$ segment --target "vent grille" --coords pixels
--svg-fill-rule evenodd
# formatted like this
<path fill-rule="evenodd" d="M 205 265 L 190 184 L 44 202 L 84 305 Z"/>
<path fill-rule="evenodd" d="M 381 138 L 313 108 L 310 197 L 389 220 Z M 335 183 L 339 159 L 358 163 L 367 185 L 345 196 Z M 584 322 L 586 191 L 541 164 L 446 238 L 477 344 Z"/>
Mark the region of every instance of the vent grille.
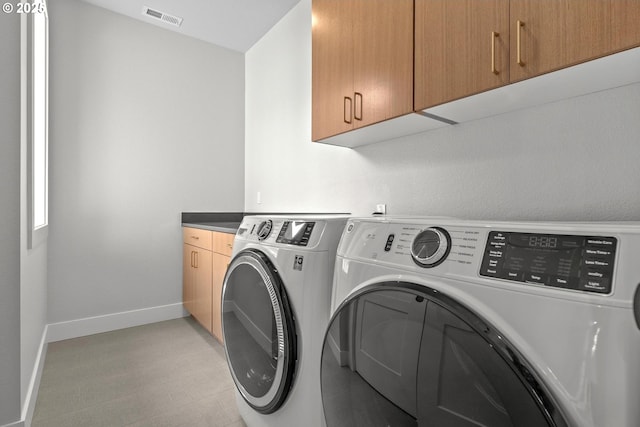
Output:
<path fill-rule="evenodd" d="M 143 9 L 143 15 L 153 18 L 178 27 L 182 24 L 183 18 L 175 16 L 144 6 Z"/>

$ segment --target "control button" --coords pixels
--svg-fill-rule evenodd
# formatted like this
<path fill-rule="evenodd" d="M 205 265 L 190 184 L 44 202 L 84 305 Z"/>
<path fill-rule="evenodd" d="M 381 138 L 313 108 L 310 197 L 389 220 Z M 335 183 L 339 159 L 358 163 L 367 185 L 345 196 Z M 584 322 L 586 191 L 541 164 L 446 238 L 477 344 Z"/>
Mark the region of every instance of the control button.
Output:
<path fill-rule="evenodd" d="M 500 232 L 496 232 L 491 234 L 490 239 L 494 241 L 502 241 L 506 240 L 506 236 L 504 236 L 504 234 Z"/>
<path fill-rule="evenodd" d="M 613 255 L 612 251 L 604 249 L 588 248 L 586 248 L 585 251 L 586 255 L 590 256 L 594 256 L 609 257 Z"/>
<path fill-rule="evenodd" d="M 609 293 L 611 290 L 611 284 L 610 279 L 606 278 L 583 278 L 580 282 L 579 289 L 584 291 L 600 293 Z"/>
<path fill-rule="evenodd" d="M 490 250 L 489 253 L 489 257 L 496 258 L 502 258 L 503 256 L 503 251 L 499 250 Z"/>
<path fill-rule="evenodd" d="M 530 282 L 540 284 L 546 284 L 547 280 L 547 276 L 542 274 L 532 273 L 527 273 L 524 275 L 524 279 L 526 282 Z"/>
<path fill-rule="evenodd" d="M 493 277 L 499 277 L 498 270 L 495 268 L 485 268 L 481 270 L 481 275 Z"/>
<path fill-rule="evenodd" d="M 389 252 L 391 250 L 392 244 L 394 240 L 395 236 L 394 234 L 390 234 L 387 239 L 384 250 L 385 252 Z"/>
<path fill-rule="evenodd" d="M 614 248 L 616 243 L 616 239 L 615 238 L 605 237 L 588 237 L 586 242 L 588 246 L 596 246 Z"/>
<path fill-rule="evenodd" d="M 593 267 L 597 267 L 605 269 L 611 268 L 612 262 L 606 259 L 594 258 L 585 258 L 584 262 L 586 266 Z"/>
<path fill-rule="evenodd" d="M 605 278 L 609 278 L 609 272 L 605 270 L 595 269 L 587 269 L 587 270 L 586 274 L 587 278 L 600 279 Z"/>
<path fill-rule="evenodd" d="M 411 255 L 414 261 L 419 265 L 423 267 L 434 267 L 443 262 L 450 250 L 451 244 L 449 235 L 444 229 L 437 227 L 431 227 L 424 230 L 420 231 L 414 239 L 411 246 Z"/>
<path fill-rule="evenodd" d="M 515 271 L 505 271 L 502 277 L 509 280 L 518 281 L 524 281 L 524 273 Z"/>
<path fill-rule="evenodd" d="M 559 276 L 551 276 L 549 283 L 550 286 L 564 288 L 572 288 L 572 284 L 571 280 L 567 277 Z"/>

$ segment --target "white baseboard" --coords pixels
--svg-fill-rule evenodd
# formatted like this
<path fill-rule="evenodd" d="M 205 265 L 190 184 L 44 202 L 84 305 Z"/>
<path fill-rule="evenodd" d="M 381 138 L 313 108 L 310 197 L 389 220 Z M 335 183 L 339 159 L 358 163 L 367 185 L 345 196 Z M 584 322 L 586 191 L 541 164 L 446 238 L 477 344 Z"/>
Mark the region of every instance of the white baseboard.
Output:
<path fill-rule="evenodd" d="M 16 424 L 15 427 L 30 427 L 33 417 L 38 394 L 39 387 L 47 351 L 47 345 L 48 325 L 45 325 L 36 358 L 28 388 L 25 398 L 25 402 L 22 411 L 22 424 Z"/>
<path fill-rule="evenodd" d="M 327 342 L 331 351 L 339 366 L 343 367 L 348 366 L 349 362 L 349 352 L 340 349 L 340 347 L 331 334 L 328 334 Z"/>
<path fill-rule="evenodd" d="M 49 324 L 47 338 L 48 343 L 105 332 L 152 323 L 184 317 L 189 314 L 184 310 L 182 303 L 176 303 L 167 305 L 116 313 Z"/>

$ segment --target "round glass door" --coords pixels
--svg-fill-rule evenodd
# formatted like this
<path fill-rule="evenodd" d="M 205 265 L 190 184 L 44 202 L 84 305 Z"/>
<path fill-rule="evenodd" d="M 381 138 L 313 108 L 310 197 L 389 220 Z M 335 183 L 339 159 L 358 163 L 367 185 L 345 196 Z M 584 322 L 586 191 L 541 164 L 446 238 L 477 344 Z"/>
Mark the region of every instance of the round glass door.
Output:
<path fill-rule="evenodd" d="M 425 286 L 394 282 L 369 286 L 351 297 L 340 306 L 333 317 L 326 335 L 322 356 L 321 384 L 323 404 L 327 427 L 415 426 L 462 427 L 468 426 L 517 427 L 567 426 L 566 422 L 525 360 L 494 327 L 454 300 Z"/>
<path fill-rule="evenodd" d="M 222 305 L 222 324 L 227 360 L 236 386 L 247 403 L 260 413 L 271 413 L 277 410 L 285 400 L 293 380 L 297 351 L 295 324 L 283 284 L 276 270 L 266 256 L 259 251 L 247 250 L 238 254 L 230 263 L 223 286 Z"/>

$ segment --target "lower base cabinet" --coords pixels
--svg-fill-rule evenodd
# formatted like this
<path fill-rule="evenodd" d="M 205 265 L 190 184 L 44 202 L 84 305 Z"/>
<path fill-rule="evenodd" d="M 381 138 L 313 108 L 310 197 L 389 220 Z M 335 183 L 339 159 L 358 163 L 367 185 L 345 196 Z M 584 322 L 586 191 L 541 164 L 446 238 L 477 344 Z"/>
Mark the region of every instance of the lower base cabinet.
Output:
<path fill-rule="evenodd" d="M 222 319 L 221 306 L 222 288 L 225 276 L 231 257 L 226 255 L 213 252 L 212 262 L 213 260 L 212 283 L 213 294 L 212 317 L 212 333 L 219 342 L 223 343 L 223 339 L 221 319 Z"/>
<path fill-rule="evenodd" d="M 230 262 L 232 246 L 234 235 L 230 234 L 187 227 L 183 227 L 183 304 L 186 310 L 206 329 L 217 339 L 222 343 L 221 312 L 221 297 L 222 287 L 227 268 Z"/>

